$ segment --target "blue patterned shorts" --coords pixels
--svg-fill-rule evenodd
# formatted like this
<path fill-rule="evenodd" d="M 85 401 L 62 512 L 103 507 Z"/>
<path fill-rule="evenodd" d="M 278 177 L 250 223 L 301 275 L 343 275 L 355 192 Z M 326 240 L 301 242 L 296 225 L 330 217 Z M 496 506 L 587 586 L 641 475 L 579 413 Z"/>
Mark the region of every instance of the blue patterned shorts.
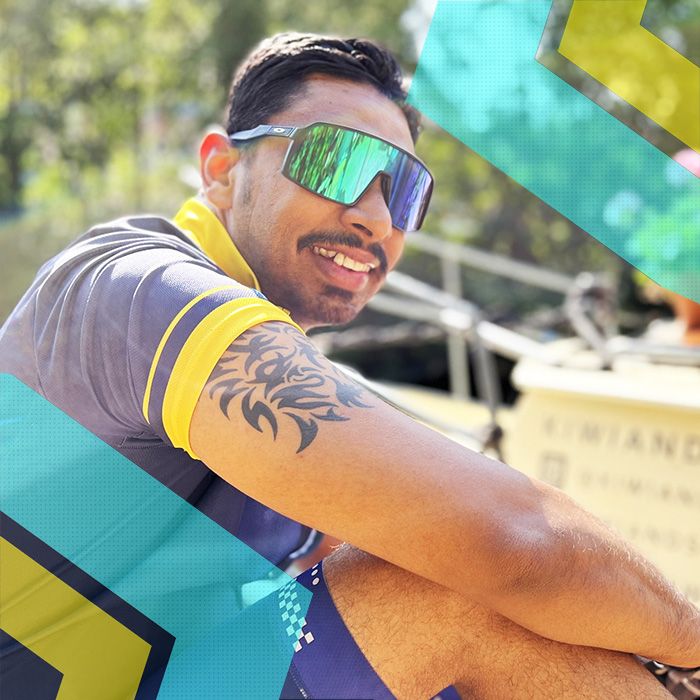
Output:
<path fill-rule="evenodd" d="M 299 607 L 294 601 L 293 585 L 288 585 L 279 590 L 280 610 L 285 622 L 292 622 L 295 627 L 295 653 L 281 695 L 281 700 L 294 700 L 310 698 L 314 700 L 393 700 L 394 696 L 374 670 L 354 640 L 337 610 L 326 586 L 321 562 L 297 577 L 297 582 L 312 592 L 313 596 L 305 617 L 298 618 L 296 614 Z M 459 695 L 451 685 L 432 700 L 459 700 Z"/>

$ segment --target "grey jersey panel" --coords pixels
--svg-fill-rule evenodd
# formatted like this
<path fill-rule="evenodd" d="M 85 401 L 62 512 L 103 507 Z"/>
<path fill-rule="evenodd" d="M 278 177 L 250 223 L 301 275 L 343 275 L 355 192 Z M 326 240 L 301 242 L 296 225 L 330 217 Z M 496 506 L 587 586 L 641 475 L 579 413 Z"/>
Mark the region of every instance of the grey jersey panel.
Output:
<path fill-rule="evenodd" d="M 221 301 L 260 294 L 228 278 L 179 228 L 159 217 L 131 217 L 93 228 L 45 264 L 0 331 L 0 371 L 11 373 L 131 460 L 276 564 L 307 541 L 309 529 L 253 501 L 218 477 L 203 464 L 172 445 L 159 420 L 145 421 L 142 410 L 143 396 L 156 349 L 168 326 L 188 302 L 210 289 L 228 285 Z"/>

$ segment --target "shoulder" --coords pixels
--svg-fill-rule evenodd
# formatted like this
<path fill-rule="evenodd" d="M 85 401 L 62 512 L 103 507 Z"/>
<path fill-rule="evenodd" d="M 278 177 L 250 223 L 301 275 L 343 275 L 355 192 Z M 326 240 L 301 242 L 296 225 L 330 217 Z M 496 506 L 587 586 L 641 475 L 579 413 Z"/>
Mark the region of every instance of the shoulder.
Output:
<path fill-rule="evenodd" d="M 149 250 L 175 251 L 194 260 L 211 263 L 194 241 L 189 234 L 164 217 L 153 215 L 138 215 L 124 217 L 94 226 L 76 239 L 65 249 L 55 257 L 53 261 L 62 262 L 71 259 L 79 258 L 86 260 L 97 258 L 104 260 L 106 256 L 131 254 Z"/>
<path fill-rule="evenodd" d="M 16 375 L 99 435 L 122 430 L 149 430 L 164 438 L 162 407 L 166 391 L 187 393 L 187 382 L 210 370 L 207 348 L 220 347 L 221 351 L 243 330 L 262 319 L 274 318 L 282 313 L 255 290 L 231 279 L 178 227 L 163 217 L 134 215 L 92 227 L 42 267 L 32 285 L 0 331 L 0 369 Z"/>

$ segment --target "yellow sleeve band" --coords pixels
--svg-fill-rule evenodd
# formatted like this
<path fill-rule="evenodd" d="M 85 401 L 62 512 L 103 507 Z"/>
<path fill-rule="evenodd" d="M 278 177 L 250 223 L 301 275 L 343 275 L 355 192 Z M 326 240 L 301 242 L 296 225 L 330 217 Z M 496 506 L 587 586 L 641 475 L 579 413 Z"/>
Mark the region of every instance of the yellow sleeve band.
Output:
<path fill-rule="evenodd" d="M 152 387 L 157 367 L 166 343 L 177 325 L 190 308 L 194 306 L 202 299 L 224 289 L 238 289 L 237 285 L 227 284 L 210 289 L 202 293 L 194 298 L 183 307 L 173 319 L 164 333 L 160 341 L 153 358 L 149 372 L 142 402 L 142 411 L 146 422 L 150 423 L 149 418 L 149 406 Z"/>
<path fill-rule="evenodd" d="M 201 393 L 210 375 L 223 353 L 238 336 L 251 327 L 269 321 L 281 321 L 294 326 L 303 333 L 302 329 L 292 321 L 289 315 L 269 302 L 259 299 L 244 298 L 226 302 L 209 313 L 196 327 L 185 342 L 176 360 L 164 394 L 162 413 L 164 429 L 174 446 L 185 449 L 194 459 L 198 459 L 192 450 L 189 439 L 189 430 L 192 416 Z"/>

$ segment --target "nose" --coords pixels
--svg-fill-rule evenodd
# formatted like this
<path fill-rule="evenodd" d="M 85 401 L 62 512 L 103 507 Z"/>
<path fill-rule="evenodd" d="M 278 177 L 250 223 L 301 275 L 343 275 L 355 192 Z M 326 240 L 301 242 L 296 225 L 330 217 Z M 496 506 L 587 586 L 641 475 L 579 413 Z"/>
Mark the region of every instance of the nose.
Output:
<path fill-rule="evenodd" d="M 393 227 L 391 217 L 385 197 L 385 189 L 382 176 L 378 175 L 356 204 L 344 208 L 340 218 L 345 226 L 361 231 L 366 235 L 372 238 L 375 243 L 389 237 L 392 233 Z"/>

